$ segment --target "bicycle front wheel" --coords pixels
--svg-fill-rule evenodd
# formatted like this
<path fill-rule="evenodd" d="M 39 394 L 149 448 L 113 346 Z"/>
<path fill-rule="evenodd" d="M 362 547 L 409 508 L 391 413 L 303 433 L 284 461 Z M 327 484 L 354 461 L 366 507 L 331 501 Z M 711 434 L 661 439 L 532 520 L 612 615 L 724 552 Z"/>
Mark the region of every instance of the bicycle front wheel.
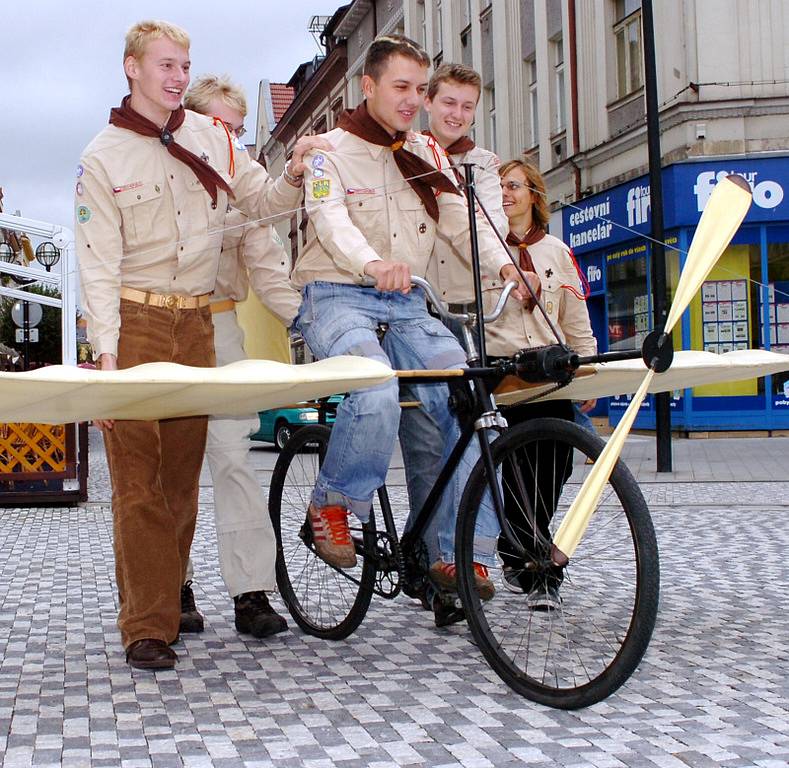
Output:
<path fill-rule="evenodd" d="M 373 513 L 369 523 L 362 525 L 351 515 L 351 533 L 356 543 L 357 564 L 354 568 L 340 569 L 326 563 L 316 553 L 307 514 L 312 492 L 330 438 L 330 428 L 317 425 L 303 428 L 296 432 L 283 449 L 275 466 L 269 492 L 269 510 L 277 541 L 276 575 L 279 591 L 294 621 L 308 634 L 327 639 L 338 640 L 346 638 L 358 628 L 366 613 L 372 597 L 376 571 L 375 559 L 364 554 L 375 552 L 375 526 Z"/>
<path fill-rule="evenodd" d="M 493 670 L 516 692 L 534 701 L 557 708 L 574 709 L 601 701 L 620 687 L 635 670 L 648 646 L 658 610 L 659 568 L 656 539 L 646 503 L 634 478 L 621 461 L 617 464 L 585 534 L 568 565 L 562 570 L 549 563 L 552 538 L 604 444 L 600 438 L 563 419 L 537 418 L 510 428 L 491 445 L 511 532 L 519 546 L 515 548 L 502 535 L 497 538 L 494 567 L 489 569 L 497 591 L 492 599 L 483 602 L 474 586 L 473 565 L 478 518 L 490 507 L 487 478 L 480 460 L 469 478 L 460 509 L 456 541 L 460 593 L 473 636 Z"/>

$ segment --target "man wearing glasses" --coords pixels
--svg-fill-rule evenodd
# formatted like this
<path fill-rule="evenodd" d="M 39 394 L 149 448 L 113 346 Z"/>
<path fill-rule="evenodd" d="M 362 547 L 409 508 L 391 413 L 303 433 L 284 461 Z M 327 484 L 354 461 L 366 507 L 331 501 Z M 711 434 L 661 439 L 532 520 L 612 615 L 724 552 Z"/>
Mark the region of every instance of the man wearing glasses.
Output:
<path fill-rule="evenodd" d="M 257 429 L 257 418 L 209 418 L 206 452 L 214 490 L 214 509 L 220 567 L 223 579 L 234 604 L 236 630 L 261 638 L 285 631 L 288 623 L 271 607 L 266 593 L 275 589 L 276 540 L 261 488 L 249 459 L 249 435 Z M 286 331 L 299 309 L 300 295 L 289 283 L 290 261 L 273 227 L 250 221 L 240 210 L 232 209 L 227 215 L 217 278 L 210 305 L 214 328 L 214 343 L 217 366 L 245 359 L 244 336 L 236 314 L 236 304 L 246 299 L 250 287 L 278 322 L 286 345 Z M 187 91 L 184 101 L 185 108 L 208 116 L 227 132 L 227 140 L 238 151 L 247 151 L 239 140 L 245 131 L 243 123 L 247 113 L 246 99 L 242 90 L 223 76 L 205 75 L 196 80 Z M 190 559 L 181 593 L 181 632 L 199 632 L 203 630 L 203 616 L 197 611 L 191 586 L 192 564 Z M 277 350 L 277 339 L 267 338 L 269 350 Z"/>

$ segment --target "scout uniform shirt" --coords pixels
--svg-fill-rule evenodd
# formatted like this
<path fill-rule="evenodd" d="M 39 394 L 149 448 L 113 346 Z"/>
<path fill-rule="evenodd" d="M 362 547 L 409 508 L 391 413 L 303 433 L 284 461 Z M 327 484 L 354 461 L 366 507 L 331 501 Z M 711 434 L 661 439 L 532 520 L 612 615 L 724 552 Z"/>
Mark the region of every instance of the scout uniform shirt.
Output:
<path fill-rule="evenodd" d="M 370 143 L 338 127 L 324 136 L 335 149 L 331 152 L 313 152 L 306 156 L 305 203 L 309 220 L 307 245 L 297 261 L 291 279 L 298 288 L 316 280 L 355 285 L 363 280 L 365 264 L 375 259 L 408 263 L 412 274 L 424 277 L 437 233 L 442 233 L 458 248 L 468 250 L 469 229 L 467 205 L 463 196 L 442 193 L 437 196 L 440 213 L 438 224 L 430 217 L 420 199 L 404 179 L 389 148 Z M 503 266 L 511 261 L 486 223 L 480 222 L 478 215 L 480 256 L 483 272 L 497 279 Z M 424 136 L 409 132 L 405 148 L 434 165 L 435 161 Z M 447 168 L 444 173 L 455 181 Z"/>
<path fill-rule="evenodd" d="M 581 293 L 579 277 L 567 246 L 559 239 L 547 234 L 541 241 L 528 247 L 537 274 L 540 278 L 542 288 L 541 301 L 563 341 L 579 355 L 591 355 L 596 353 L 597 345 L 591 327 L 586 301 L 577 297 L 567 286 Z M 508 301 L 502 314 L 496 322 L 485 324 L 487 353 L 496 356 L 509 356 L 521 349 L 558 343 L 539 309 L 529 312 L 516 302 Z M 494 308 L 502 289 L 501 280 L 486 282 L 483 286 L 483 301 L 486 313 Z M 513 255 L 518 259 L 518 249 L 512 246 Z"/>
<path fill-rule="evenodd" d="M 440 232 L 436 238 L 434 249 L 428 265 L 427 278 L 436 289 L 440 298 L 446 303 L 466 303 L 474 300 L 474 287 L 470 253 L 468 249 L 458 249 Z M 508 220 L 503 209 L 501 184 L 499 173 L 500 159 L 493 153 L 480 147 L 475 147 L 465 153 L 450 156 L 453 165 L 458 167 L 458 173 L 464 174 L 463 163 L 474 163 L 474 179 L 476 195 L 485 207 L 499 233 L 505 238 L 509 229 Z M 438 151 L 444 152 L 433 137 L 427 137 L 429 146 L 433 142 Z"/>
<path fill-rule="evenodd" d="M 88 323 L 89 337 L 96 357 L 103 353 L 118 354 L 120 286 L 157 293 L 193 296 L 209 293 L 214 289 L 229 195 L 219 188 L 216 205 L 191 169 L 168 153 L 158 137 L 146 137 L 109 124 L 88 145 L 79 164 L 76 191 L 76 242 L 79 261 L 82 304 Z M 233 204 L 256 220 L 287 213 L 298 207 L 302 189 L 291 186 L 281 177 L 274 182 L 262 166 L 252 160 L 238 140 L 231 145 L 225 132 L 207 117 L 187 110 L 183 125 L 173 133 L 176 141 L 212 165 L 232 188 L 235 195 Z M 235 175 L 229 176 L 231 152 L 234 156 Z"/>
<path fill-rule="evenodd" d="M 286 328 L 290 326 L 298 311 L 301 300 L 300 294 L 292 285 L 289 278 L 290 260 L 279 237 L 273 227 L 259 224 L 248 224 L 248 218 L 234 207 L 227 216 L 219 266 L 212 302 L 228 299 L 238 302 L 244 301 L 247 297 L 250 286 L 260 300 Z"/>

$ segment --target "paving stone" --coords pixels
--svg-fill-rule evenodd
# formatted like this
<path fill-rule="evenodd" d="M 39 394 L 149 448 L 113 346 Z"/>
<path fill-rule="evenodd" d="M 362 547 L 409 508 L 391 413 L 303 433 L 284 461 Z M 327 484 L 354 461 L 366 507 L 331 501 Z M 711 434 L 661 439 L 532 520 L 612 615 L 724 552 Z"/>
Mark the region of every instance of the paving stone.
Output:
<path fill-rule="evenodd" d="M 789 590 L 789 483 L 771 454 L 786 455 L 789 439 L 674 441 L 674 474 L 654 472 L 654 439 L 634 436 L 624 451 L 652 511 L 661 553 L 661 605 L 654 636 L 643 662 L 629 682 L 606 701 L 577 713 L 545 709 L 512 693 L 484 663 L 463 626 L 437 632 L 429 616 L 403 597 L 391 602 L 375 598 L 361 628 L 344 642 L 332 643 L 292 631 L 261 642 L 234 632 L 232 607 L 218 571 L 210 481 L 204 477 L 194 548 L 196 598 L 208 624 L 203 635 L 184 636 L 176 648 L 181 660 L 176 671 L 153 674 L 126 667 L 117 629 L 109 485 L 100 443 L 92 433 L 90 503 L 74 509 L 5 509 L 0 522 L 0 748 L 4 766 L 73 766 L 271 768 L 285 767 L 484 766 L 536 765 L 655 768 L 785 766 L 789 763 L 789 691 L 785 662 L 789 655 L 789 620 L 785 596 Z M 396 484 L 390 491 L 396 518 L 402 523 L 406 513 L 406 489 Z M 254 451 L 263 478 L 270 469 L 272 453 Z"/>

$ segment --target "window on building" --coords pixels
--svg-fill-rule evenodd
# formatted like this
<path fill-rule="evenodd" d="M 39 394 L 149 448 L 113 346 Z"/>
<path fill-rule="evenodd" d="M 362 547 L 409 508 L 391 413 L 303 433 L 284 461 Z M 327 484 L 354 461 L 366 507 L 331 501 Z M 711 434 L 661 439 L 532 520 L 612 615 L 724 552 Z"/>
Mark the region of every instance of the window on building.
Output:
<path fill-rule="evenodd" d="M 433 8 L 433 50 L 437 59 L 442 56 L 443 44 L 443 23 L 442 4 L 441 0 L 435 0 Z"/>
<path fill-rule="evenodd" d="M 536 58 L 531 58 L 526 63 L 529 98 L 530 136 L 530 145 L 535 147 L 539 142 L 538 103 L 537 72 Z"/>
<path fill-rule="evenodd" d="M 343 101 L 341 97 L 333 102 L 331 106 L 332 120 L 332 127 L 336 127 L 343 110 Z"/>
<path fill-rule="evenodd" d="M 493 152 L 497 152 L 496 143 L 496 112 L 495 87 L 492 86 L 485 89 L 485 98 L 487 118 L 488 148 Z"/>
<path fill-rule="evenodd" d="M 467 66 L 473 66 L 473 56 L 471 40 L 471 26 L 467 25 L 460 34 L 461 48 L 461 63 Z"/>
<path fill-rule="evenodd" d="M 325 133 L 327 130 L 327 119 L 326 115 L 323 115 L 317 118 L 313 124 L 313 133 L 317 134 L 321 133 Z"/>
<path fill-rule="evenodd" d="M 566 124 L 565 78 L 565 68 L 563 46 L 563 39 L 561 36 L 551 42 L 553 59 L 554 75 L 554 124 L 555 132 L 558 133 L 565 130 Z"/>
<path fill-rule="evenodd" d="M 421 36 L 419 41 L 422 48 L 426 50 L 427 46 L 426 21 L 426 13 L 424 0 L 417 0 L 416 10 L 417 14 L 417 25 L 420 30 L 420 34 Z"/>
<path fill-rule="evenodd" d="M 613 30 L 616 43 L 617 69 L 617 97 L 621 98 L 640 89 L 643 84 L 643 57 L 641 15 L 641 0 L 615 0 L 615 22 Z"/>

